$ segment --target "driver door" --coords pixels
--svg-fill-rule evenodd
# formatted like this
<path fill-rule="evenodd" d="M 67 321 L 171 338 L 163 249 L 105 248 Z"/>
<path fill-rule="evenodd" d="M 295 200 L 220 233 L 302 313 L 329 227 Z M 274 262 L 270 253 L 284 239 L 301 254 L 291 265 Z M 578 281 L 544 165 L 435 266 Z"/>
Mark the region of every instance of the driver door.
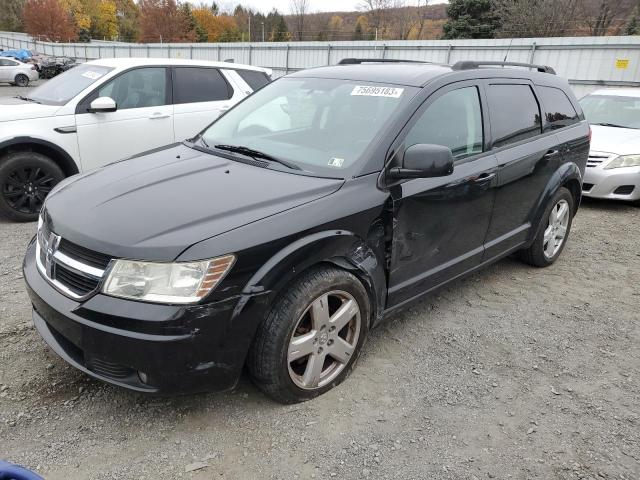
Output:
<path fill-rule="evenodd" d="M 416 113 L 405 129 L 395 149 L 401 156 L 405 149 L 416 144 L 435 144 L 450 147 L 454 157 L 454 172 L 448 176 L 410 180 L 391 188 L 394 214 L 393 242 L 388 295 L 388 308 L 398 306 L 478 266 L 481 262 L 494 203 L 497 161 L 494 155 L 486 151 L 487 116 L 481 101 L 481 86 L 470 81 L 443 88 L 430 97 Z"/>
<path fill-rule="evenodd" d="M 142 152 L 169 144 L 174 143 L 173 106 L 171 102 L 171 82 L 169 73 L 165 67 L 144 67 L 126 71 L 100 87 L 80 103 L 76 110 L 76 120 L 78 143 L 83 170 L 87 171 Z M 98 97 L 110 97 L 116 102 L 117 110 L 113 112 L 92 113 L 88 111 L 91 102 Z"/>

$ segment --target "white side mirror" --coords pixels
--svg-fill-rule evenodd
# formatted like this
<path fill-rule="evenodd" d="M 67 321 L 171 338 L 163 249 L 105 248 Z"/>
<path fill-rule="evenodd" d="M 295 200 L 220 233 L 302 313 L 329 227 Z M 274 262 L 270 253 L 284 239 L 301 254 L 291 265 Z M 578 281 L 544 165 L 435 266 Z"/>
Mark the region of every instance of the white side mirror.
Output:
<path fill-rule="evenodd" d="M 113 112 L 117 110 L 117 106 L 116 101 L 109 97 L 99 97 L 91 102 L 90 106 L 87 110 L 92 113 L 107 112 Z"/>

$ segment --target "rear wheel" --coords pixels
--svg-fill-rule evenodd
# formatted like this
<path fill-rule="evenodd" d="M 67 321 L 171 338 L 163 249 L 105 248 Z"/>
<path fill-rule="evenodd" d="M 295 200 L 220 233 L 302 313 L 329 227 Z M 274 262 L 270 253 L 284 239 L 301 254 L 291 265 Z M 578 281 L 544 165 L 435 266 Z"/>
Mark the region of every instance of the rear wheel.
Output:
<path fill-rule="evenodd" d="M 574 211 L 574 200 L 570 191 L 562 186 L 556 193 L 550 202 L 543 216 L 543 224 L 538 233 L 532 245 L 528 248 L 520 252 L 521 259 L 531 265 L 539 267 L 545 267 L 551 265 L 558 259 L 566 244 L 571 227 Z"/>
<path fill-rule="evenodd" d="M 17 86 L 22 87 L 27 87 L 29 84 L 29 78 L 27 75 L 23 74 L 19 74 L 15 77 L 14 81 Z"/>
<path fill-rule="evenodd" d="M 65 176 L 60 167 L 49 158 L 36 152 L 25 151 L 10 153 L 0 160 L 0 215 L 12 220 L 25 222 L 37 220 L 40 211 L 46 197 L 53 187 L 62 180 Z"/>
<path fill-rule="evenodd" d="M 249 355 L 248 364 L 249 370 L 257 386 L 274 399 L 282 403 L 295 403 L 311 399 L 329 390 L 345 379 L 355 362 L 367 335 L 370 315 L 369 299 L 366 290 L 355 276 L 348 272 L 333 268 L 320 268 L 307 273 L 287 289 L 258 330 Z"/>

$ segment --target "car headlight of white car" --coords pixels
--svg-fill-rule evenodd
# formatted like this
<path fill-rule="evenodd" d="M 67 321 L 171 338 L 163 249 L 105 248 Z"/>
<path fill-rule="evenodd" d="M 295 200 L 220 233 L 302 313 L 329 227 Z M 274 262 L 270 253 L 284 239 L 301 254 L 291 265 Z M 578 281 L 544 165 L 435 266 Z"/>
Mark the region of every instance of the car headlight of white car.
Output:
<path fill-rule="evenodd" d="M 636 154 L 634 155 L 629 155 L 619 156 L 613 159 L 604 169 L 611 169 L 629 167 L 635 167 L 640 166 L 640 154 Z"/>
<path fill-rule="evenodd" d="M 175 304 L 188 304 L 198 302 L 211 292 L 223 279 L 231 269 L 236 259 L 235 255 L 226 255 L 215 259 L 191 262 L 169 263 L 161 263 L 124 260 L 115 260 L 104 283 L 102 290 L 105 294 L 117 297 L 141 301 Z"/>

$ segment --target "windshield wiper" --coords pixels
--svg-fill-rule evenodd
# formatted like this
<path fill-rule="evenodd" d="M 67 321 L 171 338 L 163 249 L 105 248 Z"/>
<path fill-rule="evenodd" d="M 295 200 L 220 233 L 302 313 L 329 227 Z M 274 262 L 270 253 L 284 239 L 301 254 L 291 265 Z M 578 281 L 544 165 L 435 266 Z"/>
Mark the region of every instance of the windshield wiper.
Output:
<path fill-rule="evenodd" d="M 38 101 L 28 97 L 22 95 L 18 95 L 14 98 L 22 99 L 20 100 L 32 102 L 40 104 L 41 102 Z"/>
<path fill-rule="evenodd" d="M 261 158 L 271 162 L 278 163 L 283 165 L 291 169 L 298 170 L 302 170 L 299 166 L 293 163 L 280 159 L 274 157 L 266 153 L 247 147 L 234 145 L 216 144 L 215 148 L 228 151 L 243 154 L 255 158 Z"/>
<path fill-rule="evenodd" d="M 593 123 L 592 125 L 604 126 L 608 127 L 621 128 L 633 129 L 637 129 L 638 128 L 627 126 L 610 123 Z"/>

